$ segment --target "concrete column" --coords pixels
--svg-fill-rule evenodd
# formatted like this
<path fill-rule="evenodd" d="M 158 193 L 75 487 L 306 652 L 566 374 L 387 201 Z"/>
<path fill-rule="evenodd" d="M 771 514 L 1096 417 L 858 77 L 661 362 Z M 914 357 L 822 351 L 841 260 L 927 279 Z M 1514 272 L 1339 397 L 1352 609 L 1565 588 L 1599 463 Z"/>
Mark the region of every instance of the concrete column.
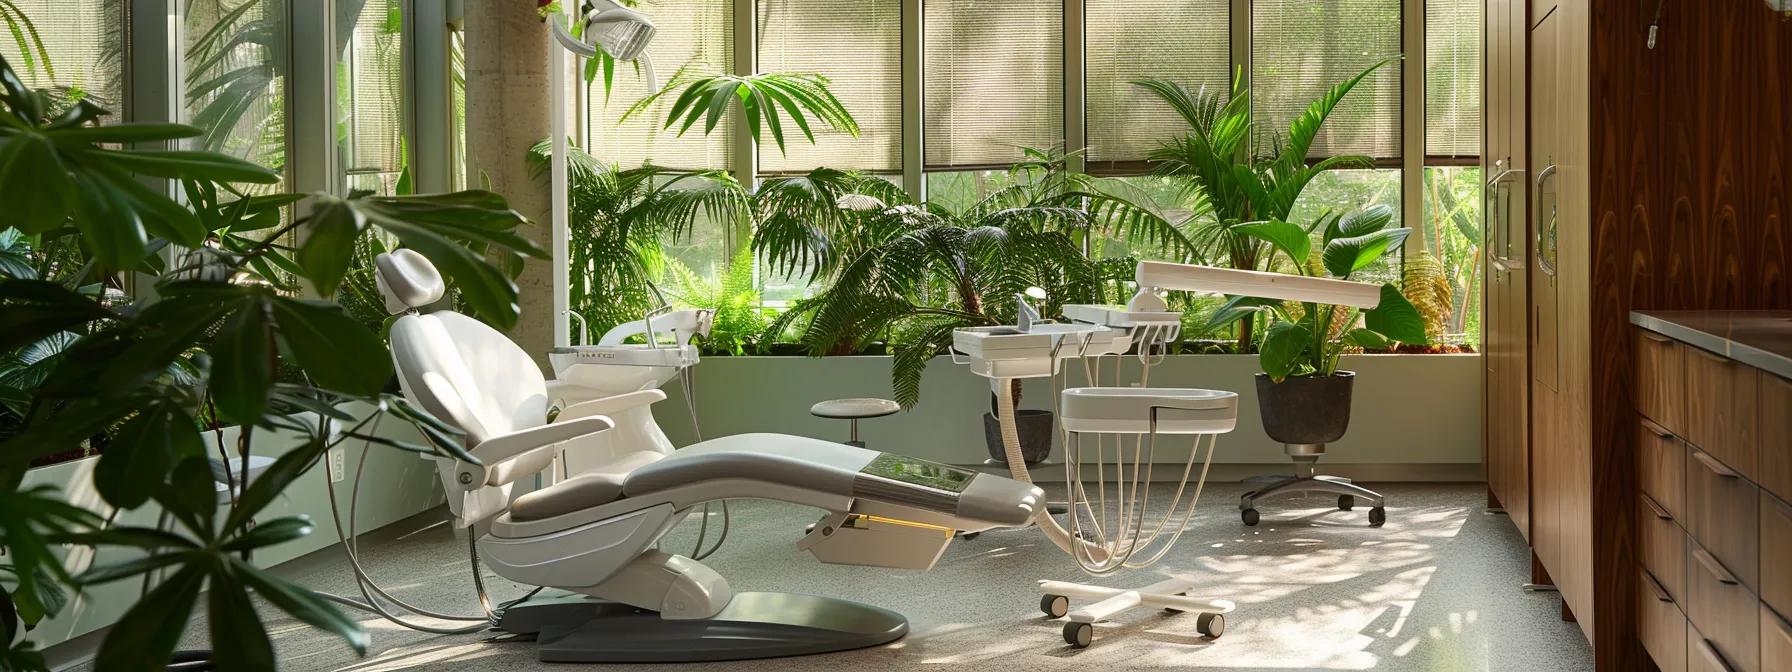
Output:
<path fill-rule="evenodd" d="M 552 253 L 550 190 L 546 174 L 534 176 L 526 161 L 529 148 L 550 135 L 550 90 L 547 63 L 550 36 L 532 2 L 466 2 L 466 45 L 467 151 L 470 164 L 469 187 L 488 189 L 504 196 L 515 210 L 531 220 L 518 232 Z M 554 344 L 553 277 L 551 259 L 529 259 L 517 280 L 521 318 L 509 335 L 548 372 L 546 354 Z"/>

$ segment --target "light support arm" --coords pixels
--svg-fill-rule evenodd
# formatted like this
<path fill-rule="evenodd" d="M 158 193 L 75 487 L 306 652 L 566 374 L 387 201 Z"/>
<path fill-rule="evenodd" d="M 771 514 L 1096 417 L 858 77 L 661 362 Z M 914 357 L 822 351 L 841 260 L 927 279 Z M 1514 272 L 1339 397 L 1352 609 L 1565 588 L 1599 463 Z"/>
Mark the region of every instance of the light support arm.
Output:
<path fill-rule="evenodd" d="M 1150 291 L 1155 289 L 1199 292 L 1347 306 L 1363 309 L 1373 309 L 1379 304 L 1381 288 L 1376 284 L 1267 272 L 1230 269 L 1157 261 L 1141 261 L 1136 268 L 1135 279 L 1140 291 L 1134 302 L 1162 301 Z"/>

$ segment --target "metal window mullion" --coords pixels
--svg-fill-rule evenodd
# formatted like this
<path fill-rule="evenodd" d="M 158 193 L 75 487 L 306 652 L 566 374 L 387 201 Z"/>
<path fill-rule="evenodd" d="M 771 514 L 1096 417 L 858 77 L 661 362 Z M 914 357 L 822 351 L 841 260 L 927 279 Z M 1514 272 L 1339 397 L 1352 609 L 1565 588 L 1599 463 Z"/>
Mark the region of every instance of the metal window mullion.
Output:
<path fill-rule="evenodd" d="M 757 49 L 756 38 L 756 0 L 732 0 L 733 23 L 731 72 L 736 75 L 749 76 L 756 72 Z M 743 109 L 739 105 L 731 106 L 729 113 L 733 119 L 732 132 L 728 140 L 734 146 L 730 169 L 741 183 L 751 189 L 757 186 L 757 162 L 756 147 L 749 132 Z"/>
<path fill-rule="evenodd" d="M 1401 17 L 1403 39 L 1402 50 L 1405 54 L 1402 70 L 1401 141 L 1401 214 L 1405 225 L 1419 231 L 1420 235 L 1407 237 L 1403 247 L 1402 269 L 1406 257 L 1426 249 L 1423 229 L 1423 177 L 1426 152 L 1425 141 L 1426 106 L 1425 102 L 1426 32 L 1425 0 L 1403 0 Z"/>
<path fill-rule="evenodd" d="M 924 29 L 923 0 L 902 0 L 901 43 L 901 158 L 903 185 L 909 196 L 919 202 L 925 199 L 924 110 L 924 83 L 923 79 Z"/>
<path fill-rule="evenodd" d="M 1086 105 L 1086 0 L 1064 0 L 1062 41 L 1063 51 L 1063 143 L 1068 156 L 1066 166 L 1069 171 L 1080 173 L 1086 169 L 1084 152 L 1087 148 Z"/>
<path fill-rule="evenodd" d="M 125 16 L 117 18 L 123 23 L 126 34 L 121 76 L 122 90 L 117 113 L 123 121 L 149 123 L 170 123 L 183 121 L 182 116 L 180 32 L 182 24 L 182 0 L 134 0 L 119 5 Z M 126 291 L 136 297 L 154 281 L 154 277 L 133 273 L 123 273 Z M 152 177 L 137 178 L 159 193 L 181 197 L 172 180 Z M 135 143 L 134 149 L 149 150 L 175 149 L 177 145 L 168 141 Z M 161 252 L 164 259 L 172 259 L 181 251 L 172 247 Z"/>
<path fill-rule="evenodd" d="M 1254 25 L 1253 10 L 1253 0 L 1231 0 L 1229 11 L 1230 49 L 1230 66 L 1229 79 L 1235 78 L 1247 88 L 1251 86 L 1252 80 L 1253 29 Z M 1247 106 L 1246 114 L 1248 119 L 1255 121 L 1255 104 Z M 1248 155 L 1250 142 L 1241 143 L 1240 153 Z"/>
<path fill-rule="evenodd" d="M 407 0 L 403 6 L 404 18 L 401 37 L 404 47 L 404 104 L 406 112 L 404 128 L 414 191 L 420 193 L 446 192 L 452 189 L 452 94 L 450 90 L 449 36 L 447 8 L 440 0 Z"/>
<path fill-rule="evenodd" d="M 333 145 L 334 105 L 334 56 L 330 51 L 334 43 L 331 4 L 327 2 L 289 2 L 291 32 L 288 41 L 287 111 L 288 171 L 292 189 L 302 193 L 319 192 L 340 193 L 338 181 L 332 178 L 339 172 Z"/>

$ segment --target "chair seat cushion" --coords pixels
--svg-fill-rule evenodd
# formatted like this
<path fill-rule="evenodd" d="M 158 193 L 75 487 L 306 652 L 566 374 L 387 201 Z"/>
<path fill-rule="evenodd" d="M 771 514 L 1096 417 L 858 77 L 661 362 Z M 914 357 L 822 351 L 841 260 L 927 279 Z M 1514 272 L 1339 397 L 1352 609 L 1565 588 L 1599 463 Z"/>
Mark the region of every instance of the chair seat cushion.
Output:
<path fill-rule="evenodd" d="M 604 473 L 591 473 L 576 476 L 543 489 L 521 495 L 511 504 L 510 513 L 512 520 L 523 521 L 540 520 L 602 505 L 619 499 L 623 492 L 623 475 Z"/>
<path fill-rule="evenodd" d="M 850 398 L 824 401 L 814 404 L 811 409 L 812 415 L 825 418 L 838 419 L 857 419 L 881 417 L 900 412 L 901 406 L 892 400 L 873 398 Z"/>

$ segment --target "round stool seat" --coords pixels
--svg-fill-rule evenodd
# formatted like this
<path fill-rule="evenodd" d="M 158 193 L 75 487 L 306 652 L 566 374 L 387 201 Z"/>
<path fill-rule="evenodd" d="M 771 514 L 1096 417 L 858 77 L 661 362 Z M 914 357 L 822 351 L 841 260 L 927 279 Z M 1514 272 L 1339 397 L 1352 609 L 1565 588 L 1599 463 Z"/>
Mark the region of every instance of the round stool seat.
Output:
<path fill-rule="evenodd" d="M 874 398 L 850 398 L 823 401 L 815 403 L 811 408 L 812 415 L 823 418 L 851 420 L 889 416 L 902 410 L 899 404 L 890 400 Z"/>

